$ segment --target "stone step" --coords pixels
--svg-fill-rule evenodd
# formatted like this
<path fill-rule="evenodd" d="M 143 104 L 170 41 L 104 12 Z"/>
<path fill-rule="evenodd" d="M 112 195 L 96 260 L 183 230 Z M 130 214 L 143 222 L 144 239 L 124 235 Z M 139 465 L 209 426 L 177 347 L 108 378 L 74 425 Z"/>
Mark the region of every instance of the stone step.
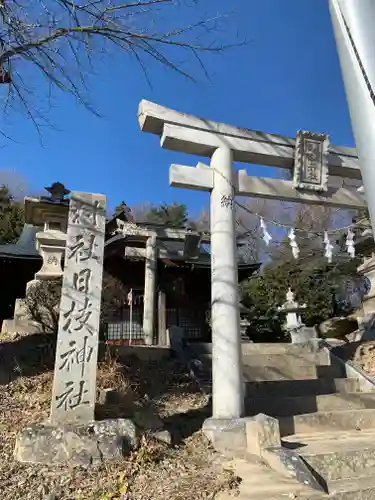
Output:
<path fill-rule="evenodd" d="M 301 354 L 302 353 L 273 354 L 251 353 L 243 353 L 242 358 L 243 365 L 254 366 L 272 366 L 276 367 L 283 366 L 286 364 L 294 364 L 300 366 L 309 365 L 313 364 L 326 366 L 331 364 L 329 353 L 323 352 L 316 353 L 309 352 Z M 200 353 L 197 357 L 202 363 L 208 366 L 212 363 L 212 353 Z"/>
<path fill-rule="evenodd" d="M 236 476 L 241 477 L 241 482 L 239 488 L 239 495 L 235 497 L 239 500 L 280 500 L 284 499 L 313 500 L 373 500 L 375 497 L 375 477 L 361 477 L 354 479 L 330 481 L 330 493 L 329 495 L 315 491 L 305 487 L 291 478 L 285 477 L 275 471 L 264 465 L 259 463 L 250 463 L 247 461 L 237 459 L 231 463 L 225 464 L 225 468 L 233 469 Z M 223 492 L 214 497 L 218 500 L 233 500 L 234 497 L 232 492 Z"/>
<path fill-rule="evenodd" d="M 241 346 L 243 354 L 292 354 L 296 355 L 306 353 L 311 353 L 315 351 L 310 344 L 299 344 L 277 343 L 243 343 Z M 189 351 L 197 355 L 208 353 L 212 353 L 212 343 L 204 343 L 199 342 L 189 344 Z"/>
<path fill-rule="evenodd" d="M 282 367 L 291 364 L 298 366 L 315 365 L 321 365 L 325 366 L 331 364 L 329 354 L 330 353 L 323 352 L 315 353 L 309 352 L 305 353 L 267 354 L 244 353 L 242 357 L 243 364 L 249 366 L 265 366 Z"/>
<path fill-rule="evenodd" d="M 340 378 L 336 379 L 324 378 L 318 378 L 320 379 L 292 380 L 264 381 L 262 383 L 254 382 L 246 382 L 247 394 L 255 398 L 260 397 L 270 397 L 281 396 L 285 397 L 329 394 L 339 392 L 351 392 L 353 393 L 361 391 L 359 379 L 350 379 Z"/>
<path fill-rule="evenodd" d="M 361 392 L 361 387 L 358 379 L 332 378 L 320 378 L 296 380 L 297 379 L 281 379 L 273 375 L 276 380 L 260 380 L 259 371 L 257 371 L 257 380 L 246 380 L 247 376 L 244 372 L 247 395 L 256 398 L 280 396 L 285 397 L 316 395 L 330 394 L 338 392 L 350 393 Z M 210 368 L 205 367 L 195 372 L 198 377 L 200 382 L 208 386 L 212 386 L 212 374 Z M 267 373 L 269 376 L 269 371 L 267 366 Z M 252 370 L 249 375 L 253 374 Z"/>
<path fill-rule="evenodd" d="M 301 365 L 288 364 L 279 367 L 269 366 L 254 366 L 244 365 L 243 370 L 245 381 L 270 381 L 281 380 L 302 379 L 300 380 L 309 379 L 314 379 L 318 378 L 317 369 L 316 365 Z"/>
<path fill-rule="evenodd" d="M 279 343 L 254 343 L 250 344 L 242 344 L 242 354 L 291 354 L 295 355 L 295 356 L 314 352 L 313 347 L 309 344 L 301 344 Z"/>
<path fill-rule="evenodd" d="M 329 492 L 332 488 L 331 481 L 348 480 L 353 480 L 364 477 L 370 477 L 375 478 L 375 429 L 363 431 L 338 432 L 307 434 L 297 434 L 283 439 L 283 445 L 294 449 L 315 472 L 320 475 L 327 484 Z"/>
<path fill-rule="evenodd" d="M 328 497 L 325 497 L 330 500 L 373 500 L 375 497 L 375 477 L 371 476 L 367 477 L 358 477 L 354 479 L 331 481 L 329 487 L 330 492 Z"/>
<path fill-rule="evenodd" d="M 223 492 L 216 495 L 214 500 L 234 500 L 235 497 L 239 500 L 275 500 L 288 499 L 292 498 L 302 500 L 314 500 L 328 498 L 327 495 L 319 493 L 299 483 L 292 478 L 286 477 L 282 475 L 260 462 L 256 463 L 254 458 L 252 462 L 236 459 L 231 463 L 225 464 L 225 468 L 234 470 L 234 474 L 242 479 L 239 488 L 239 495 L 234 497 L 233 492 Z"/>
<path fill-rule="evenodd" d="M 246 396 L 245 401 L 245 409 L 247 417 L 260 413 L 264 413 L 276 417 L 280 417 L 305 414 L 308 413 L 357 409 L 375 408 L 375 393 L 337 393 L 324 395 L 312 396 L 260 398 L 255 399 L 251 397 Z"/>
<path fill-rule="evenodd" d="M 297 415 L 289 417 L 283 417 L 279 419 L 280 431 L 281 437 L 296 434 L 303 434 L 317 432 L 327 432 L 375 429 L 375 409 L 360 409 L 358 410 L 347 410 L 335 411 L 319 412 Z"/>
<path fill-rule="evenodd" d="M 323 378 L 345 378 L 344 367 L 338 364 L 325 366 L 317 366 L 313 364 L 297 365 L 299 364 L 289 363 L 281 364 L 278 366 L 268 365 L 252 366 L 245 364 L 243 366 L 243 370 L 245 381 L 265 381 L 288 380 L 301 380 Z"/>

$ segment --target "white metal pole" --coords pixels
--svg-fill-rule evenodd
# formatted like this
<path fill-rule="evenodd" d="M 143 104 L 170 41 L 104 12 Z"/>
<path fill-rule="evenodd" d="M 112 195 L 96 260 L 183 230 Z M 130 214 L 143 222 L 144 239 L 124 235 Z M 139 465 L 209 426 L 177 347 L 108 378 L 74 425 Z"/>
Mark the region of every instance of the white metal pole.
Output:
<path fill-rule="evenodd" d="M 375 48 L 375 0 L 328 0 L 341 68 L 359 161 L 372 227 L 375 228 L 375 198 L 372 194 L 375 188 Z"/>

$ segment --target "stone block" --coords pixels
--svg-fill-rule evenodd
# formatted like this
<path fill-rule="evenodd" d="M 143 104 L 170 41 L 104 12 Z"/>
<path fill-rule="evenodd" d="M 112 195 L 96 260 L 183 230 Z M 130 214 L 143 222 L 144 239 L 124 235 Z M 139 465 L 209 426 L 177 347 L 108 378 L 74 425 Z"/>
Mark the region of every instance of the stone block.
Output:
<path fill-rule="evenodd" d="M 308 342 L 312 339 L 317 337 L 317 332 L 315 328 L 316 327 L 309 327 L 303 326 L 303 327 L 295 332 L 291 332 L 291 343 L 294 344 L 304 344 Z"/>
<path fill-rule="evenodd" d="M 98 400 L 99 404 L 104 405 L 116 405 L 120 403 L 121 397 L 120 392 L 112 388 L 106 388 L 104 389 L 99 389 L 99 396 Z"/>
<path fill-rule="evenodd" d="M 1 333 L 8 334 L 18 334 L 16 333 L 25 334 L 32 334 L 43 333 L 43 327 L 39 323 L 32 321 L 22 321 L 11 319 L 6 319 L 2 321 Z"/>
<path fill-rule="evenodd" d="M 106 388 L 104 389 L 99 389 L 99 394 L 98 401 L 100 405 L 107 406 L 121 406 L 121 412 L 126 411 L 130 415 L 134 414 L 135 408 L 135 400 L 136 398 L 133 391 L 129 387 L 126 392 L 122 392 L 112 388 Z"/>
<path fill-rule="evenodd" d="M 247 447 L 247 451 L 252 454 L 262 456 L 264 450 L 281 446 L 279 423 L 277 419 L 264 414 L 259 414 L 248 420 L 246 425 Z"/>
<path fill-rule="evenodd" d="M 165 430 L 161 430 L 153 432 L 152 431 L 151 435 L 154 439 L 170 446 L 171 444 L 172 446 L 172 437 L 169 431 Z"/>
<path fill-rule="evenodd" d="M 30 320 L 30 315 L 29 310 L 27 306 L 26 299 L 21 298 L 17 298 L 15 301 L 14 314 L 14 320 L 17 321 L 26 321 Z"/>
<path fill-rule="evenodd" d="M 103 458 L 110 458 L 118 456 L 122 456 L 138 445 L 138 439 L 137 430 L 135 425 L 131 419 L 110 419 L 94 422 L 90 430 L 92 430 L 97 439 L 98 445 Z"/>
<path fill-rule="evenodd" d="M 34 424 L 22 431 L 17 438 L 14 453 L 17 460 L 26 463 L 34 463 L 52 465 L 88 466 L 100 462 L 104 459 L 119 458 L 123 456 L 136 446 L 138 442 L 136 428 L 131 420 L 123 419 L 105 420 L 79 426 L 69 425 L 58 427 L 48 423 Z"/>
<path fill-rule="evenodd" d="M 171 349 L 167 346 L 154 346 L 134 345 L 130 346 L 124 345 L 114 345 L 116 346 L 107 345 L 106 350 L 122 362 L 126 362 L 127 358 L 134 356 L 138 359 L 146 362 L 153 361 L 157 362 L 165 359 L 169 359 L 171 354 Z"/>
<path fill-rule="evenodd" d="M 225 419 L 220 419 L 210 418 L 205 421 L 202 429 L 207 438 L 210 440 L 215 449 L 224 452 L 231 452 L 246 451 L 247 443 L 246 428 L 248 421 L 252 420 L 252 418 L 248 418 Z"/>
<path fill-rule="evenodd" d="M 280 447 L 267 450 L 264 451 L 262 457 L 267 464 L 274 470 L 285 477 L 292 478 L 301 483 L 317 491 L 327 493 L 327 486 L 324 480 L 320 476 L 316 474 L 309 468 L 301 457 L 294 451 L 280 446 Z"/>

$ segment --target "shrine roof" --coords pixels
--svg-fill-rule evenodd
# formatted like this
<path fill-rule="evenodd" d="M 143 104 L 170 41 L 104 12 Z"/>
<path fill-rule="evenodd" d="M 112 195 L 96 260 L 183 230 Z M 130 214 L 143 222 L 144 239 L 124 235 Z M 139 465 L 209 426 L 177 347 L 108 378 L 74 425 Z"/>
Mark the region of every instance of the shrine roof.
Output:
<path fill-rule="evenodd" d="M 159 243 L 159 247 L 163 249 L 167 250 L 168 254 L 172 256 L 175 254 L 175 255 L 179 255 L 180 253 L 184 251 L 184 242 L 182 241 L 172 241 L 164 240 Z M 201 246 L 200 247 L 200 255 L 203 256 L 210 258 L 210 253 L 206 250 Z"/>
<path fill-rule="evenodd" d="M 36 233 L 43 228 L 29 224 L 25 224 L 17 243 L 0 245 L 0 257 L 16 259 L 42 259 L 36 249 Z M 161 255 L 160 258 L 164 261 L 171 261 L 178 265 L 185 265 L 194 264 L 194 266 L 209 269 L 211 264 L 211 257 L 209 252 L 201 244 L 199 258 L 190 260 L 183 258 L 184 246 L 184 241 L 165 240 L 160 242 Z M 251 263 L 249 264 L 239 264 L 238 268 L 239 272 L 243 279 L 247 276 L 252 274 L 260 268 L 260 263 Z M 148 226 L 153 226 L 149 223 L 144 224 Z M 145 257 L 138 257 L 142 260 Z"/>
<path fill-rule="evenodd" d="M 39 254 L 36 249 L 36 234 L 41 228 L 34 226 L 30 224 L 25 224 L 21 234 L 17 242 L 13 244 L 6 244 L 0 245 L 0 257 L 16 258 L 31 259 L 39 259 L 41 258 Z"/>

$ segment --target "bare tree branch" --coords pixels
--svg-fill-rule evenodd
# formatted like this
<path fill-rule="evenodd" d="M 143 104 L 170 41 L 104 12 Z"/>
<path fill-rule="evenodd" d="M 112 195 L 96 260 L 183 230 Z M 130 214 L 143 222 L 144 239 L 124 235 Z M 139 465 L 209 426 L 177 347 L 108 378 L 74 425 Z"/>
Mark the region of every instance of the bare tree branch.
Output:
<path fill-rule="evenodd" d="M 101 57 L 113 53 L 114 48 L 136 59 L 147 78 L 147 58 L 151 58 L 166 67 L 194 81 L 194 75 L 177 60 L 175 55 L 184 52 L 193 56 L 193 61 L 197 61 L 201 70 L 206 73 L 205 66 L 200 56 L 201 53 L 219 53 L 241 43 L 218 43 L 215 39 L 219 23 L 226 15 L 219 15 L 189 23 L 184 26 L 171 29 L 160 15 L 164 14 L 170 16 L 171 8 L 178 8 L 183 0 L 144 0 L 124 2 L 120 0 L 33 0 L 0 0 L 0 82 L 9 84 L 8 106 L 17 102 L 38 127 L 41 117 L 35 117 L 29 101 L 35 90 L 25 84 L 23 76 L 29 69 L 34 70 L 45 79 L 50 87 L 70 93 L 89 109 L 93 111 L 86 94 L 88 89 L 86 82 L 88 75 L 93 73 L 95 64 L 101 62 Z"/>

